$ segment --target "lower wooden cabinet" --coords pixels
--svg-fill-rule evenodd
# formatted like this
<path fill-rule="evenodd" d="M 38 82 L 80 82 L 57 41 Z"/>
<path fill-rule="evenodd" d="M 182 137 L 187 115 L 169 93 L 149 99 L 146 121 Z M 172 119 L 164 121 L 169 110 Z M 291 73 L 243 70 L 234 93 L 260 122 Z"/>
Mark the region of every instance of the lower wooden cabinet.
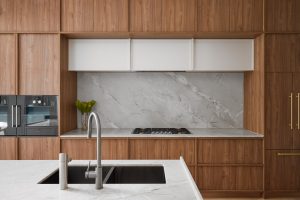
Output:
<path fill-rule="evenodd" d="M 62 139 L 61 142 L 61 152 L 66 153 L 74 160 L 92 160 L 96 159 L 96 139 Z M 127 139 L 103 139 L 102 137 L 102 159 L 105 160 L 111 160 L 128 159 L 128 143 Z"/>
<path fill-rule="evenodd" d="M 129 139 L 129 159 L 156 159 L 160 160 L 167 159 L 171 159 L 178 160 L 182 156 L 187 164 L 191 165 L 195 164 L 195 140 L 193 139 L 156 139 L 137 139 Z"/>
<path fill-rule="evenodd" d="M 17 158 L 17 138 L 15 137 L 0 137 L 0 160 L 16 160 Z"/>
<path fill-rule="evenodd" d="M 203 190 L 230 191 L 246 191 L 244 190 L 253 191 L 263 191 L 263 167 L 254 167 L 232 166 L 203 166 L 198 168 L 198 186 L 201 191 Z"/>
<path fill-rule="evenodd" d="M 279 193 L 275 196 L 288 196 L 288 192 L 290 194 L 294 193 L 298 193 L 298 198 L 300 195 L 300 150 L 265 150 L 265 189 L 266 193 L 271 195 L 271 193 Z"/>
<path fill-rule="evenodd" d="M 18 158 L 21 160 L 57 160 L 59 155 L 59 145 L 60 141 L 59 137 L 19 137 L 18 140 Z"/>

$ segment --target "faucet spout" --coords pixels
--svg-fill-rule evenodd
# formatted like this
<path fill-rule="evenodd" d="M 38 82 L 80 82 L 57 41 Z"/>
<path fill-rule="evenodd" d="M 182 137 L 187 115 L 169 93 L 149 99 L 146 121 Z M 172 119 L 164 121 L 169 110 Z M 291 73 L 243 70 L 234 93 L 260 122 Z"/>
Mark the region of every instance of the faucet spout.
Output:
<path fill-rule="evenodd" d="M 100 119 L 98 114 L 94 112 L 91 112 L 88 119 L 88 124 L 87 137 L 90 138 L 92 133 L 92 121 L 95 117 L 97 136 L 97 147 L 96 151 L 97 155 L 97 165 L 95 171 L 90 172 L 89 170 L 89 166 L 86 172 L 86 177 L 89 178 L 95 178 L 95 181 L 96 189 L 101 189 L 103 188 L 102 173 L 101 154 L 101 126 Z"/>

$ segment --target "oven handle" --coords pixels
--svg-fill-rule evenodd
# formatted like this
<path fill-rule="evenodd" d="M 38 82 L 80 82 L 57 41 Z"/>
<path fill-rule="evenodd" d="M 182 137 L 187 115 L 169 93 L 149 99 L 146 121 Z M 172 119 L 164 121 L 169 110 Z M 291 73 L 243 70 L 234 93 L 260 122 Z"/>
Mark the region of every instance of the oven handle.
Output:
<path fill-rule="evenodd" d="M 12 105 L 11 108 L 11 127 L 14 128 L 15 127 L 14 120 L 14 107 L 16 106 Z"/>
<path fill-rule="evenodd" d="M 21 123 L 21 117 L 20 119 L 21 113 L 21 106 L 20 105 L 16 105 L 15 113 L 16 115 L 15 114 L 16 120 L 16 127 L 20 127 L 21 125 L 20 121 Z"/>

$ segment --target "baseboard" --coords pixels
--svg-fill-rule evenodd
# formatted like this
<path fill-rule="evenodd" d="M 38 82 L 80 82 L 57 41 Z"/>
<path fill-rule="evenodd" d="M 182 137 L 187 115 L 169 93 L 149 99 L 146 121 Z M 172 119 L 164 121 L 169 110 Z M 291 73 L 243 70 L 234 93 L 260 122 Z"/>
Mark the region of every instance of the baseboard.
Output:
<path fill-rule="evenodd" d="M 270 198 L 285 197 L 300 197 L 300 191 L 265 191 L 264 194 L 264 198 Z"/>
<path fill-rule="evenodd" d="M 203 197 L 206 198 L 236 198 L 240 197 L 251 198 L 259 198 L 263 196 L 263 191 L 226 191 L 208 190 L 201 190 L 200 192 Z"/>

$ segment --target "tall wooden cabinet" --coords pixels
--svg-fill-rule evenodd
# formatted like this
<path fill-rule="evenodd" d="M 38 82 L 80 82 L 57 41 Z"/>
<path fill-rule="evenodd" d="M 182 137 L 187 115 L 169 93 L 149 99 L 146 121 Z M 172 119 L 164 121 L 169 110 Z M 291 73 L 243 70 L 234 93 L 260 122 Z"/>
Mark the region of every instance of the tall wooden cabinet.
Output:
<path fill-rule="evenodd" d="M 21 34 L 19 38 L 19 95 L 59 95 L 60 85 L 60 59 L 59 52 L 60 41 L 59 36 L 55 34 Z"/>
<path fill-rule="evenodd" d="M 265 197 L 292 196 L 300 196 L 300 174 L 299 170 L 300 152 L 300 75 L 300 34 L 287 34 L 289 33 L 277 34 L 267 34 L 265 37 L 265 67 L 266 71 L 265 78 Z M 278 31 L 287 31 L 286 27 L 280 30 L 278 24 L 271 24 L 268 20 L 267 27 L 272 27 Z M 276 0 L 272 4 L 273 8 L 278 3 L 284 3 Z M 294 1 L 286 1 L 290 7 Z"/>
<path fill-rule="evenodd" d="M 17 76 L 16 55 L 16 35 L 12 34 L 0 34 L 0 87 L 0 94 L 3 95 L 13 95 L 17 93 Z"/>

